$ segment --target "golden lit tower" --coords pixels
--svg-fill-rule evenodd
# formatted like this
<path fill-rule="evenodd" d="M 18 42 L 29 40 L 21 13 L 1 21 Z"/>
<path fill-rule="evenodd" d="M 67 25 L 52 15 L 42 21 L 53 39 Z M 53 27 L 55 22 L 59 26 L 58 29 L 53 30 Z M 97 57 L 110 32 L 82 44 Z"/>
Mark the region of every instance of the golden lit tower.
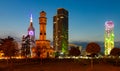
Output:
<path fill-rule="evenodd" d="M 36 40 L 36 45 L 38 53 L 38 56 L 40 56 L 40 58 L 44 58 L 51 57 L 52 52 L 53 52 L 51 47 L 50 46 L 50 41 L 48 40 L 46 40 L 46 23 L 47 21 L 46 14 L 43 10 L 42 12 L 40 12 L 39 22 L 40 28 L 39 40 Z"/>
<path fill-rule="evenodd" d="M 46 21 L 47 17 L 46 19 L 46 14 L 43 10 L 40 14 L 39 20 L 40 28 L 40 40 L 46 40 Z"/>

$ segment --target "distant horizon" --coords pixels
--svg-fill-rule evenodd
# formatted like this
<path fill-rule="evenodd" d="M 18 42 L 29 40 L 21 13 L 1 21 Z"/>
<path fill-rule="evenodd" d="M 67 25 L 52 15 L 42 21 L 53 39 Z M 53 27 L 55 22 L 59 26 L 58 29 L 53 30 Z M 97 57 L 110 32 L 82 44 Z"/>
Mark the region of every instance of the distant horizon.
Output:
<path fill-rule="evenodd" d="M 22 35 L 21 37 L 10 35 L 2 35 L 4 36 L 0 36 L 0 38 L 7 38 L 9 36 L 13 37 L 14 39 L 18 41 L 18 42 L 22 40 Z M 100 40 L 96 41 L 98 40 L 94 41 L 82 40 L 73 40 L 71 41 L 69 40 L 70 43 L 75 42 L 104 42 L 104 40 L 102 41 L 98 41 Z M 48 39 L 46 40 L 51 40 L 49 41 L 53 42 L 53 40 Z M 35 40 L 38 40 L 40 38 L 35 38 Z M 116 41 L 113 42 L 120 42 L 120 40 Z M 26 34 L 25 36 L 27 36 Z"/>

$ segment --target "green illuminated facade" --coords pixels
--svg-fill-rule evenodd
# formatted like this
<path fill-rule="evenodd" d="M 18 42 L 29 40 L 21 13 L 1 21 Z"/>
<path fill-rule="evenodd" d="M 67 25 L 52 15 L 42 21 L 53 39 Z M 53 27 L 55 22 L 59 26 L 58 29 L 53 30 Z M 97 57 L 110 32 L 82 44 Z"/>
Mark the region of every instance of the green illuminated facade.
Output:
<path fill-rule="evenodd" d="M 63 8 L 59 8 L 57 11 L 57 16 L 56 14 L 53 18 L 53 45 L 55 49 L 55 51 L 65 53 L 68 51 L 68 11 Z"/>
<path fill-rule="evenodd" d="M 105 51 L 105 55 L 109 55 L 111 51 L 114 47 L 114 25 L 112 21 L 107 21 L 105 24 L 105 33 L 104 38 L 105 36 L 104 41 Z"/>

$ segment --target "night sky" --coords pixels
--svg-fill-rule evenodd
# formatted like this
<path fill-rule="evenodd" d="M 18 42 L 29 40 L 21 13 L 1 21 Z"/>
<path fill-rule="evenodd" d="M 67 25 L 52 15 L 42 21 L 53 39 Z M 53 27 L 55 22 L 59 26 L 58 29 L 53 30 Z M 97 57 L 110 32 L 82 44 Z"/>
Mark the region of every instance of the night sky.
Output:
<path fill-rule="evenodd" d="M 72 41 L 104 41 L 104 27 L 105 21 L 110 20 L 114 22 L 115 26 L 114 30 L 115 36 L 115 41 L 120 41 L 120 0 L 0 0 L 0 37 L 7 35 L 15 36 L 16 37 L 21 38 L 23 34 L 26 35 L 27 35 L 27 28 L 29 27 L 30 21 L 30 14 L 34 15 L 33 16 L 33 23 L 35 30 L 36 39 L 40 38 L 39 37 L 39 24 L 38 20 L 39 16 L 39 14 L 43 9 L 47 14 L 47 39 L 52 40 L 53 38 L 53 16 L 56 15 L 57 11 L 57 8 L 64 8 L 69 11 L 69 40 Z"/>

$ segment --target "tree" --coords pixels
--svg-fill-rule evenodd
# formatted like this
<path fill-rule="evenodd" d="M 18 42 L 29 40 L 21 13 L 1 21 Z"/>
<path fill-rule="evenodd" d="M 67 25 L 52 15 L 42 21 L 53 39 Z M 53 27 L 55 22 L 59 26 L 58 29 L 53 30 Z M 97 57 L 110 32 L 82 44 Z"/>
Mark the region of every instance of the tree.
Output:
<path fill-rule="evenodd" d="M 117 57 L 120 56 L 120 48 L 113 48 L 110 53 L 110 55 Z"/>
<path fill-rule="evenodd" d="M 8 38 L 0 39 L 1 43 L 0 41 L 0 49 L 3 51 L 4 55 L 4 56 L 9 57 L 10 57 L 10 71 L 13 71 L 13 63 L 11 59 L 11 57 L 16 55 L 18 51 L 17 48 L 18 50 L 18 45 L 16 41 L 14 41 L 14 39 L 12 37 L 8 36 Z M 7 63 L 8 65 L 8 61 L 7 59 Z"/>
<path fill-rule="evenodd" d="M 97 43 L 93 42 L 92 42 L 88 44 L 86 48 L 86 52 L 90 54 L 90 56 L 94 57 L 96 55 L 100 52 L 101 48 L 100 47 Z"/>
<path fill-rule="evenodd" d="M 94 56 L 97 55 L 100 51 L 100 46 L 96 43 L 95 42 L 91 42 L 90 44 L 89 42 L 86 48 L 86 52 L 90 54 L 90 57 L 96 57 Z M 91 58 L 91 69 L 93 69 L 93 59 Z"/>
<path fill-rule="evenodd" d="M 23 36 L 22 41 L 22 45 L 21 52 L 22 50 L 21 55 L 26 57 L 30 56 L 30 36 L 29 35 L 25 36 L 27 37 Z"/>
<path fill-rule="evenodd" d="M 69 51 L 69 55 L 74 56 L 79 56 L 80 55 L 80 51 L 78 47 L 71 47 L 71 49 Z"/>
<path fill-rule="evenodd" d="M 117 64 L 119 56 L 120 56 L 120 48 L 113 48 L 110 53 L 110 55 L 115 57 L 116 63 Z"/>
<path fill-rule="evenodd" d="M 0 45 L 1 43 L 0 48 L 3 52 L 5 54 L 3 55 L 11 58 L 11 56 L 15 56 L 17 54 L 18 50 L 18 45 L 16 41 L 14 41 L 14 39 L 12 37 L 8 36 L 8 38 L 0 39 L 1 42 Z"/>

